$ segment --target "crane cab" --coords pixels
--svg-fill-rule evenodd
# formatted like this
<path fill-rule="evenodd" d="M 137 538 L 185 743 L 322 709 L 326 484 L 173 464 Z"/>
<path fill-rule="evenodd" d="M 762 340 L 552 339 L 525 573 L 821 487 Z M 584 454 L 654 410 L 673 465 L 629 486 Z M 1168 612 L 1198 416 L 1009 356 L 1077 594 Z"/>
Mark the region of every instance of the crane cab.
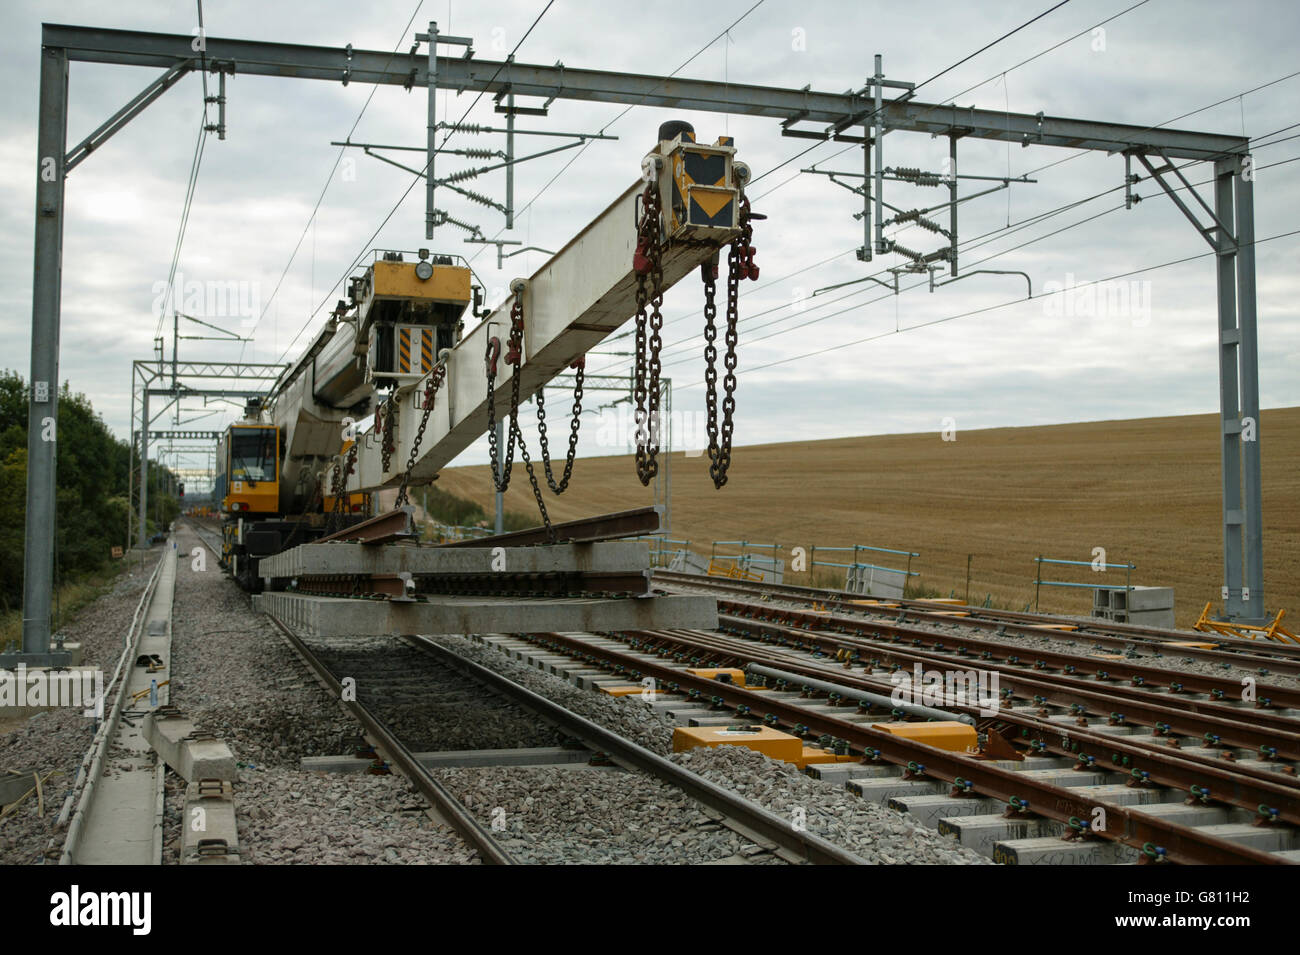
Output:
<path fill-rule="evenodd" d="M 365 343 L 367 375 L 377 389 L 412 387 L 433 369 L 441 351 L 456 346 L 463 331 L 463 314 L 473 299 L 471 270 L 448 255 L 430 256 L 428 250 L 420 250 L 415 261 L 407 261 L 403 252 L 385 252 L 351 283 L 349 294 L 358 307 L 358 343 Z"/>

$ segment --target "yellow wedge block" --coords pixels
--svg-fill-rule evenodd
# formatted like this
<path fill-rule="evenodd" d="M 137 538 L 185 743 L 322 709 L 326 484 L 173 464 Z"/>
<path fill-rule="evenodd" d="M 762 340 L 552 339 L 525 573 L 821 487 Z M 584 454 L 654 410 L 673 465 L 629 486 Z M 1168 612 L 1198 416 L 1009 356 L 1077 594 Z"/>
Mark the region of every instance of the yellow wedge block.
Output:
<path fill-rule="evenodd" d="M 956 752 L 964 752 L 976 746 L 978 741 L 975 727 L 961 722 L 953 721 L 914 722 L 884 723 L 872 724 L 873 729 L 925 744 L 939 749 Z"/>

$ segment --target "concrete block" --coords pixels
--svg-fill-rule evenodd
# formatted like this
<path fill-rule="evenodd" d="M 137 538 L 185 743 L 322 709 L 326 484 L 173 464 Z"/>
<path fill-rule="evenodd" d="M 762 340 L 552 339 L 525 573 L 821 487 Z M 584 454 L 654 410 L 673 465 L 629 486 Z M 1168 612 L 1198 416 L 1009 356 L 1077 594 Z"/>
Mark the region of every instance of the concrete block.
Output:
<path fill-rule="evenodd" d="M 178 711 L 168 708 L 163 708 L 146 715 L 142 728 L 144 738 L 159 756 L 175 771 L 187 780 L 214 779 L 234 782 L 237 776 L 234 757 L 225 742 L 197 729 L 192 721 Z"/>
<path fill-rule="evenodd" d="M 182 823 L 181 864 L 225 865 L 240 863 L 233 787 L 229 781 L 214 779 L 202 779 L 190 782 L 187 788 Z"/>
<path fill-rule="evenodd" d="M 848 592 L 864 596 L 895 599 L 903 597 L 907 576 L 905 572 L 868 567 L 849 567 L 846 572 L 846 581 L 844 589 Z"/>
<path fill-rule="evenodd" d="M 853 779 L 878 779 L 897 778 L 901 776 L 901 769 L 896 766 L 880 763 L 825 763 L 823 764 L 809 764 L 805 771 L 807 775 L 834 784 L 844 784 Z"/>
<path fill-rule="evenodd" d="M 708 595 L 670 595 L 647 598 L 582 598 L 524 599 L 439 596 L 424 602 L 403 602 L 326 597 L 286 592 L 262 593 L 259 607 L 294 628 L 319 637 L 362 635 L 468 633 L 585 632 L 608 630 L 681 629 L 714 629 L 717 625 L 716 598 Z"/>
<path fill-rule="evenodd" d="M 1156 610 L 1173 610 L 1175 606 L 1174 597 L 1174 589 L 1170 587 L 1139 586 L 1131 588 L 1127 595 L 1127 609 L 1130 615 L 1136 612 Z M 1121 597 L 1124 592 L 1119 590 Z"/>
<path fill-rule="evenodd" d="M 346 573 L 436 575 L 478 575 L 497 572 L 503 565 L 506 573 L 550 574 L 565 573 L 634 573 L 649 570 L 649 551 L 643 543 L 632 541 L 565 543 L 544 546 L 474 547 L 425 547 L 407 546 L 375 547 L 357 543 L 336 541 L 303 544 L 260 561 L 259 574 L 279 578 Z"/>
<path fill-rule="evenodd" d="M 1296 849 L 1298 845 L 1295 830 L 1287 827 L 1275 826 L 1253 826 L 1247 823 L 1227 823 L 1204 826 L 1199 830 L 1208 835 L 1216 836 L 1241 845 L 1270 852 Z"/>
<path fill-rule="evenodd" d="M 1175 625 L 1174 608 L 1137 611 L 1129 610 L 1124 622 L 1140 626 L 1167 629 L 1173 629 Z"/>
<path fill-rule="evenodd" d="M 946 790 L 948 784 L 925 780 L 905 780 L 900 777 L 879 779 L 851 779 L 847 781 L 847 789 L 864 798 L 882 804 L 887 804 L 890 799 L 910 795 L 940 794 Z"/>
<path fill-rule="evenodd" d="M 1104 865 L 1136 862 L 1138 851 L 1122 844 L 1096 839 L 1065 841 L 1058 836 L 1042 836 L 1005 840 L 997 843 L 992 854 L 994 861 L 1005 864 L 1018 865 Z"/>
<path fill-rule="evenodd" d="M 995 812 L 999 805 L 997 801 L 990 798 L 960 797 L 938 794 L 924 794 L 893 797 L 888 802 L 889 808 L 909 813 L 920 823 L 930 828 L 937 828 L 941 819 L 951 817 L 986 815 Z"/>
<path fill-rule="evenodd" d="M 1024 839 L 1053 834 L 1050 821 L 1034 816 L 1010 818 L 995 813 L 966 816 L 951 816 L 940 819 L 938 829 L 941 834 L 952 836 L 962 845 L 987 856 L 992 856 L 996 844 L 1005 840 Z"/>

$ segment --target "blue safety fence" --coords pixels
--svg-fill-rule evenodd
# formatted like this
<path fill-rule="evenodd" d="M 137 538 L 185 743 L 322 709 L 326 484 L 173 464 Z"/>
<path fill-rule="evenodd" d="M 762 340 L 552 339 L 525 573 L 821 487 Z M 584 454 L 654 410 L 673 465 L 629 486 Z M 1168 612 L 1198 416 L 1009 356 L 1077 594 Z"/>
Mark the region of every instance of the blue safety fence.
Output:
<path fill-rule="evenodd" d="M 849 578 L 854 576 L 854 571 L 870 570 L 902 575 L 904 579 L 919 576 L 919 572 L 911 570 L 912 561 L 921 555 L 917 552 L 856 544 L 851 546 L 809 546 L 809 568 L 824 567 L 843 568 L 846 572 L 846 585 Z M 886 566 L 859 559 L 862 556 L 877 553 L 907 557 L 906 565 L 902 568 Z M 852 553 L 852 562 L 827 560 L 817 560 L 818 551 L 825 553 Z"/>
<path fill-rule="evenodd" d="M 1034 582 L 1035 587 L 1034 610 L 1038 611 L 1041 586 L 1097 590 L 1125 590 L 1127 603 L 1127 595 L 1133 588 L 1131 580 L 1132 574 L 1136 567 L 1135 563 L 1107 563 L 1103 561 L 1087 561 L 1047 558 L 1040 555 L 1035 558 L 1036 570 Z M 1097 573 L 1112 570 L 1122 569 L 1126 571 L 1124 584 L 1104 584 L 1093 582 L 1046 580 L 1042 579 L 1042 566 L 1045 564 L 1056 566 L 1073 566 L 1090 567 Z"/>

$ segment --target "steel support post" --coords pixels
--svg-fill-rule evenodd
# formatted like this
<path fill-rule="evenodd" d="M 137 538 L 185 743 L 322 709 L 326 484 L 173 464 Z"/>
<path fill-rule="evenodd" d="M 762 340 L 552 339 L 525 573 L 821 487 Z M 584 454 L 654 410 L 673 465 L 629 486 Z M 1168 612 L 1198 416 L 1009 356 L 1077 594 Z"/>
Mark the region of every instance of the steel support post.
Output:
<path fill-rule="evenodd" d="M 1216 274 L 1218 299 L 1221 412 L 1220 428 L 1221 434 L 1224 583 L 1222 594 L 1225 614 L 1229 620 L 1239 620 L 1247 615 L 1242 593 L 1243 579 L 1242 531 L 1244 514 L 1242 500 L 1240 395 L 1240 334 L 1237 312 L 1237 246 L 1235 237 L 1220 229 L 1217 233 Z M 1234 158 L 1217 162 L 1215 166 L 1215 213 L 1220 223 L 1234 223 L 1234 179 L 1238 163 Z"/>
<path fill-rule="evenodd" d="M 430 240 L 434 237 L 435 217 L 435 164 L 436 142 L 436 99 L 438 84 L 438 58 L 437 54 L 438 38 L 437 23 L 431 20 L 428 25 L 427 130 L 427 163 L 425 171 L 426 185 L 426 220 L 425 239 Z"/>
<path fill-rule="evenodd" d="M 62 238 L 64 218 L 68 72 L 68 53 L 62 48 L 43 48 L 41 53 L 37 159 L 30 388 L 26 501 L 22 654 L 48 655 L 50 643 L 50 619 L 55 541 L 57 439 Z"/>
<path fill-rule="evenodd" d="M 1242 602 L 1245 621 L 1261 625 L 1265 620 L 1262 532 L 1262 507 L 1261 438 L 1259 396 L 1253 201 L 1253 183 L 1241 159 L 1230 160 L 1236 171 L 1233 177 L 1236 211 L 1236 267 L 1239 336 L 1238 357 L 1241 415 L 1241 435 L 1244 548 L 1244 580 Z"/>
<path fill-rule="evenodd" d="M 147 547 L 148 463 L 149 393 L 150 389 L 146 386 L 143 390 L 142 399 L 142 426 L 140 430 L 140 477 L 137 546 L 143 548 Z"/>
<path fill-rule="evenodd" d="M 129 552 L 131 548 L 133 517 L 130 504 L 134 497 L 135 464 L 132 459 L 137 450 L 136 425 L 136 393 L 135 389 L 136 369 L 133 361 L 132 368 L 131 384 L 130 439 L 130 449 L 127 460 L 128 470 L 128 486 L 125 543 L 125 551 Z"/>
<path fill-rule="evenodd" d="M 515 149 L 515 101 L 514 94 L 510 93 L 507 98 L 506 155 L 506 197 L 505 228 L 512 231 L 514 227 L 514 171 Z M 496 532 L 500 533 L 500 527 Z"/>
<path fill-rule="evenodd" d="M 951 253 L 950 270 L 950 275 L 955 278 L 958 274 L 958 191 L 957 168 L 957 147 L 958 135 L 954 133 L 949 135 L 949 158 L 950 166 L 949 173 L 951 177 L 949 184 L 950 211 L 950 249 Z"/>
<path fill-rule="evenodd" d="M 887 252 L 883 230 L 883 141 L 884 131 L 882 89 L 883 74 L 882 55 L 876 54 L 874 60 L 875 69 L 874 84 L 874 113 L 875 123 L 872 135 L 874 140 L 875 170 L 874 196 L 875 210 L 875 226 L 876 232 L 875 247 L 876 253 L 883 254 Z"/>

